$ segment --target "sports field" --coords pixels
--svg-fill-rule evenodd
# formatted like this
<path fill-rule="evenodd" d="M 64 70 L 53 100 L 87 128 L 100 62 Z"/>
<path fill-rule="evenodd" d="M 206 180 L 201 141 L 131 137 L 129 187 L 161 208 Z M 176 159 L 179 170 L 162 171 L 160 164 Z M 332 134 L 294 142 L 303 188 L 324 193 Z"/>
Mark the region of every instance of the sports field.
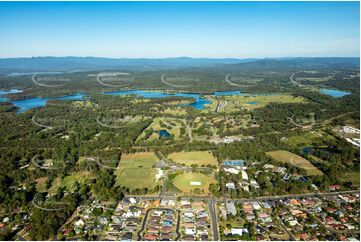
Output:
<path fill-rule="evenodd" d="M 294 166 L 305 170 L 307 175 L 323 175 L 322 171 L 319 170 L 307 160 L 299 156 L 288 151 L 282 150 L 278 150 L 274 151 L 266 152 L 266 154 L 276 160 L 284 163 L 288 163 Z"/>
<path fill-rule="evenodd" d="M 116 176 L 116 184 L 122 187 L 127 187 L 132 190 L 139 188 L 144 188 L 153 189 L 157 183 L 156 177 L 157 169 L 152 167 L 158 160 L 157 156 L 152 152 L 142 152 L 144 153 L 127 154 L 122 156 L 117 168 L 114 173 Z"/>
<path fill-rule="evenodd" d="M 213 183 L 214 183 L 215 185 L 216 181 L 213 177 L 205 175 L 201 173 L 183 173 L 185 174 L 181 174 L 174 178 L 173 183 L 174 186 L 180 190 L 186 193 L 190 193 L 195 191 L 194 190 L 198 188 L 202 194 L 208 194 L 209 192 L 209 185 Z"/>
<path fill-rule="evenodd" d="M 187 152 L 184 151 L 176 153 L 172 153 L 168 155 L 168 159 L 170 159 L 177 163 L 182 164 L 184 164 L 188 166 L 195 164 L 199 166 L 204 165 L 218 165 L 216 158 L 214 157 L 210 151 L 195 151 Z"/>

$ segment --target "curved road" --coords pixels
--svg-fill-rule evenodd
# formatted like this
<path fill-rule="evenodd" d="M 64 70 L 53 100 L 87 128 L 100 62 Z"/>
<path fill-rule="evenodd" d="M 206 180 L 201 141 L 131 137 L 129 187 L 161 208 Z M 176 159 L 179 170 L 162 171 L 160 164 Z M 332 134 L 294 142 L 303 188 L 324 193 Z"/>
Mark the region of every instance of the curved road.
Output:
<path fill-rule="evenodd" d="M 143 220 L 141 230 L 138 231 L 137 236 L 138 237 L 137 240 L 140 241 L 142 240 L 142 236 L 141 235 L 144 231 L 146 227 L 146 222 L 147 222 L 150 211 L 154 210 L 154 209 L 158 210 L 162 210 L 167 211 L 165 210 L 170 210 L 174 211 L 173 209 L 167 208 L 148 208 L 146 212 Z M 176 230 L 177 236 L 175 240 L 178 240 L 180 238 L 181 234 L 179 233 L 180 219 L 180 210 L 177 210 L 178 214 L 177 219 L 178 219 L 176 227 Z"/>

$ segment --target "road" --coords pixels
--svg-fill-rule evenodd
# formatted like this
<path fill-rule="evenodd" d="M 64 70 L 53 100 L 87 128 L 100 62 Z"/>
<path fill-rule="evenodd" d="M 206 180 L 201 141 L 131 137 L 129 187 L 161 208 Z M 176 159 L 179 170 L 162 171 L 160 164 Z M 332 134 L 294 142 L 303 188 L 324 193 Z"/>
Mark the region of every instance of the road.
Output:
<path fill-rule="evenodd" d="M 297 127 L 299 127 L 305 130 L 307 129 L 311 129 L 315 127 L 316 125 L 316 128 L 321 126 L 324 125 L 328 124 L 332 121 L 334 120 L 353 113 L 355 113 L 358 111 L 354 111 L 350 112 L 344 113 L 334 117 L 330 118 L 318 123 L 314 122 L 313 123 L 308 125 L 303 125 L 305 126 L 295 123 L 292 117 L 288 117 L 288 119 L 291 123 Z"/>
<path fill-rule="evenodd" d="M 240 203 L 256 201 L 271 200 L 278 200 L 290 198 L 296 198 L 316 196 L 331 196 L 344 194 L 351 193 L 355 193 L 359 194 L 361 192 L 358 190 L 352 190 L 348 191 L 331 192 L 319 193 L 311 193 L 295 194 L 275 196 L 265 196 L 252 198 L 246 199 L 248 198 L 240 199 L 233 199 L 208 197 L 190 196 L 182 196 L 182 198 L 186 198 L 196 200 L 206 200 L 208 203 L 209 210 L 211 218 L 211 223 L 213 234 L 214 240 L 219 241 L 218 220 L 217 212 L 216 207 L 216 203 L 230 201 L 236 203 Z M 133 195 L 126 195 L 126 197 L 134 197 L 139 198 L 143 200 L 151 200 L 167 198 L 176 200 L 179 197 L 175 196 L 155 196 Z M 145 217 L 143 222 L 141 231 L 138 232 L 138 240 L 142 239 L 140 235 L 143 232 L 145 225 L 146 220 L 148 216 L 149 210 L 147 210 Z M 287 232 L 290 238 L 294 240 L 294 236 L 291 232 L 287 230 L 286 226 L 284 225 L 282 221 L 278 220 L 283 229 Z M 178 215 L 177 230 L 178 232 L 179 228 L 180 215 Z"/>
<path fill-rule="evenodd" d="M 293 73 L 292 74 L 290 77 L 290 81 L 291 83 L 296 85 L 300 87 L 305 87 L 305 86 L 297 82 L 293 79 L 294 75 L 297 73 L 303 72 L 304 71 L 301 71 Z"/>
<path fill-rule="evenodd" d="M 312 193 L 292 194 L 285 195 L 271 196 L 263 196 L 251 198 L 230 199 L 228 198 L 216 198 L 209 196 L 180 196 L 183 198 L 197 200 L 207 200 L 207 201 L 212 199 L 217 201 L 218 202 L 223 202 L 230 201 L 238 203 L 236 202 L 249 202 L 253 201 L 274 200 L 278 200 L 290 198 L 299 198 L 303 197 L 320 196 L 330 196 L 343 194 L 350 193 L 360 193 L 360 190 L 348 190 L 350 191 L 328 192 L 321 193 L 317 192 Z M 165 198 L 169 199 L 173 199 L 177 200 L 178 196 L 158 196 L 136 195 L 127 195 L 124 197 L 131 198 L 129 197 L 139 198 L 143 200 L 153 200 Z"/>
<path fill-rule="evenodd" d="M 141 236 L 145 229 L 149 214 L 152 210 L 162 210 L 167 211 L 165 210 L 170 210 L 174 211 L 173 209 L 167 208 L 148 208 L 146 211 L 142 224 L 141 230 L 137 232 L 137 240 L 140 241 L 142 240 L 142 236 Z M 180 212 L 181 211 L 177 210 L 178 215 L 177 218 L 176 232 L 177 236 L 175 240 L 177 240 L 179 239 L 181 235 L 179 231 L 180 223 Z"/>
<path fill-rule="evenodd" d="M 187 129 L 188 134 L 190 141 L 191 144 L 193 141 L 192 133 L 192 129 L 191 128 L 187 122 L 185 122 Z"/>
<path fill-rule="evenodd" d="M 218 224 L 218 220 L 217 213 L 215 205 L 217 201 L 215 200 L 217 199 L 209 199 L 208 201 L 208 205 L 211 218 L 211 224 L 213 233 L 213 237 L 215 241 L 219 241 L 220 240 L 219 235 L 218 228 L 219 228 Z"/>

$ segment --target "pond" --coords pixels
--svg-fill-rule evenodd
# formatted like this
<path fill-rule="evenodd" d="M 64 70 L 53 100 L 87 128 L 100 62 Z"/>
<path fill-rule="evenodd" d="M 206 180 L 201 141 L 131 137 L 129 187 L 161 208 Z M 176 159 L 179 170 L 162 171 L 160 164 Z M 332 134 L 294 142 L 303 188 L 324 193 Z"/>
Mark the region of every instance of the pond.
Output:
<path fill-rule="evenodd" d="M 256 105 L 258 103 L 255 101 L 249 101 L 251 102 L 247 102 L 247 104 Z"/>
<path fill-rule="evenodd" d="M 351 92 L 343 91 L 335 89 L 320 89 L 320 92 L 323 94 L 331 96 L 336 98 L 345 96 L 351 94 Z"/>
<path fill-rule="evenodd" d="M 165 138 L 169 138 L 171 136 L 169 132 L 166 130 L 160 130 L 159 133 L 159 137 L 160 139 Z"/>

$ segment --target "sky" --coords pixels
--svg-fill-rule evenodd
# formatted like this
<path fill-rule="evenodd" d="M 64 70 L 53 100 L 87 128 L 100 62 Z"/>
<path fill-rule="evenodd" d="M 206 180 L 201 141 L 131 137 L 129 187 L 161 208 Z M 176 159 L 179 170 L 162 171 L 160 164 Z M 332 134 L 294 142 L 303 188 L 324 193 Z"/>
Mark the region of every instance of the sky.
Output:
<path fill-rule="evenodd" d="M 258 58 L 269 57 L 360 56 L 360 9 L 359 2 L 0 2 L 0 57 L 67 56 L 90 56 L 124 58 L 155 58 L 187 56 L 192 57 L 225 58 Z"/>

